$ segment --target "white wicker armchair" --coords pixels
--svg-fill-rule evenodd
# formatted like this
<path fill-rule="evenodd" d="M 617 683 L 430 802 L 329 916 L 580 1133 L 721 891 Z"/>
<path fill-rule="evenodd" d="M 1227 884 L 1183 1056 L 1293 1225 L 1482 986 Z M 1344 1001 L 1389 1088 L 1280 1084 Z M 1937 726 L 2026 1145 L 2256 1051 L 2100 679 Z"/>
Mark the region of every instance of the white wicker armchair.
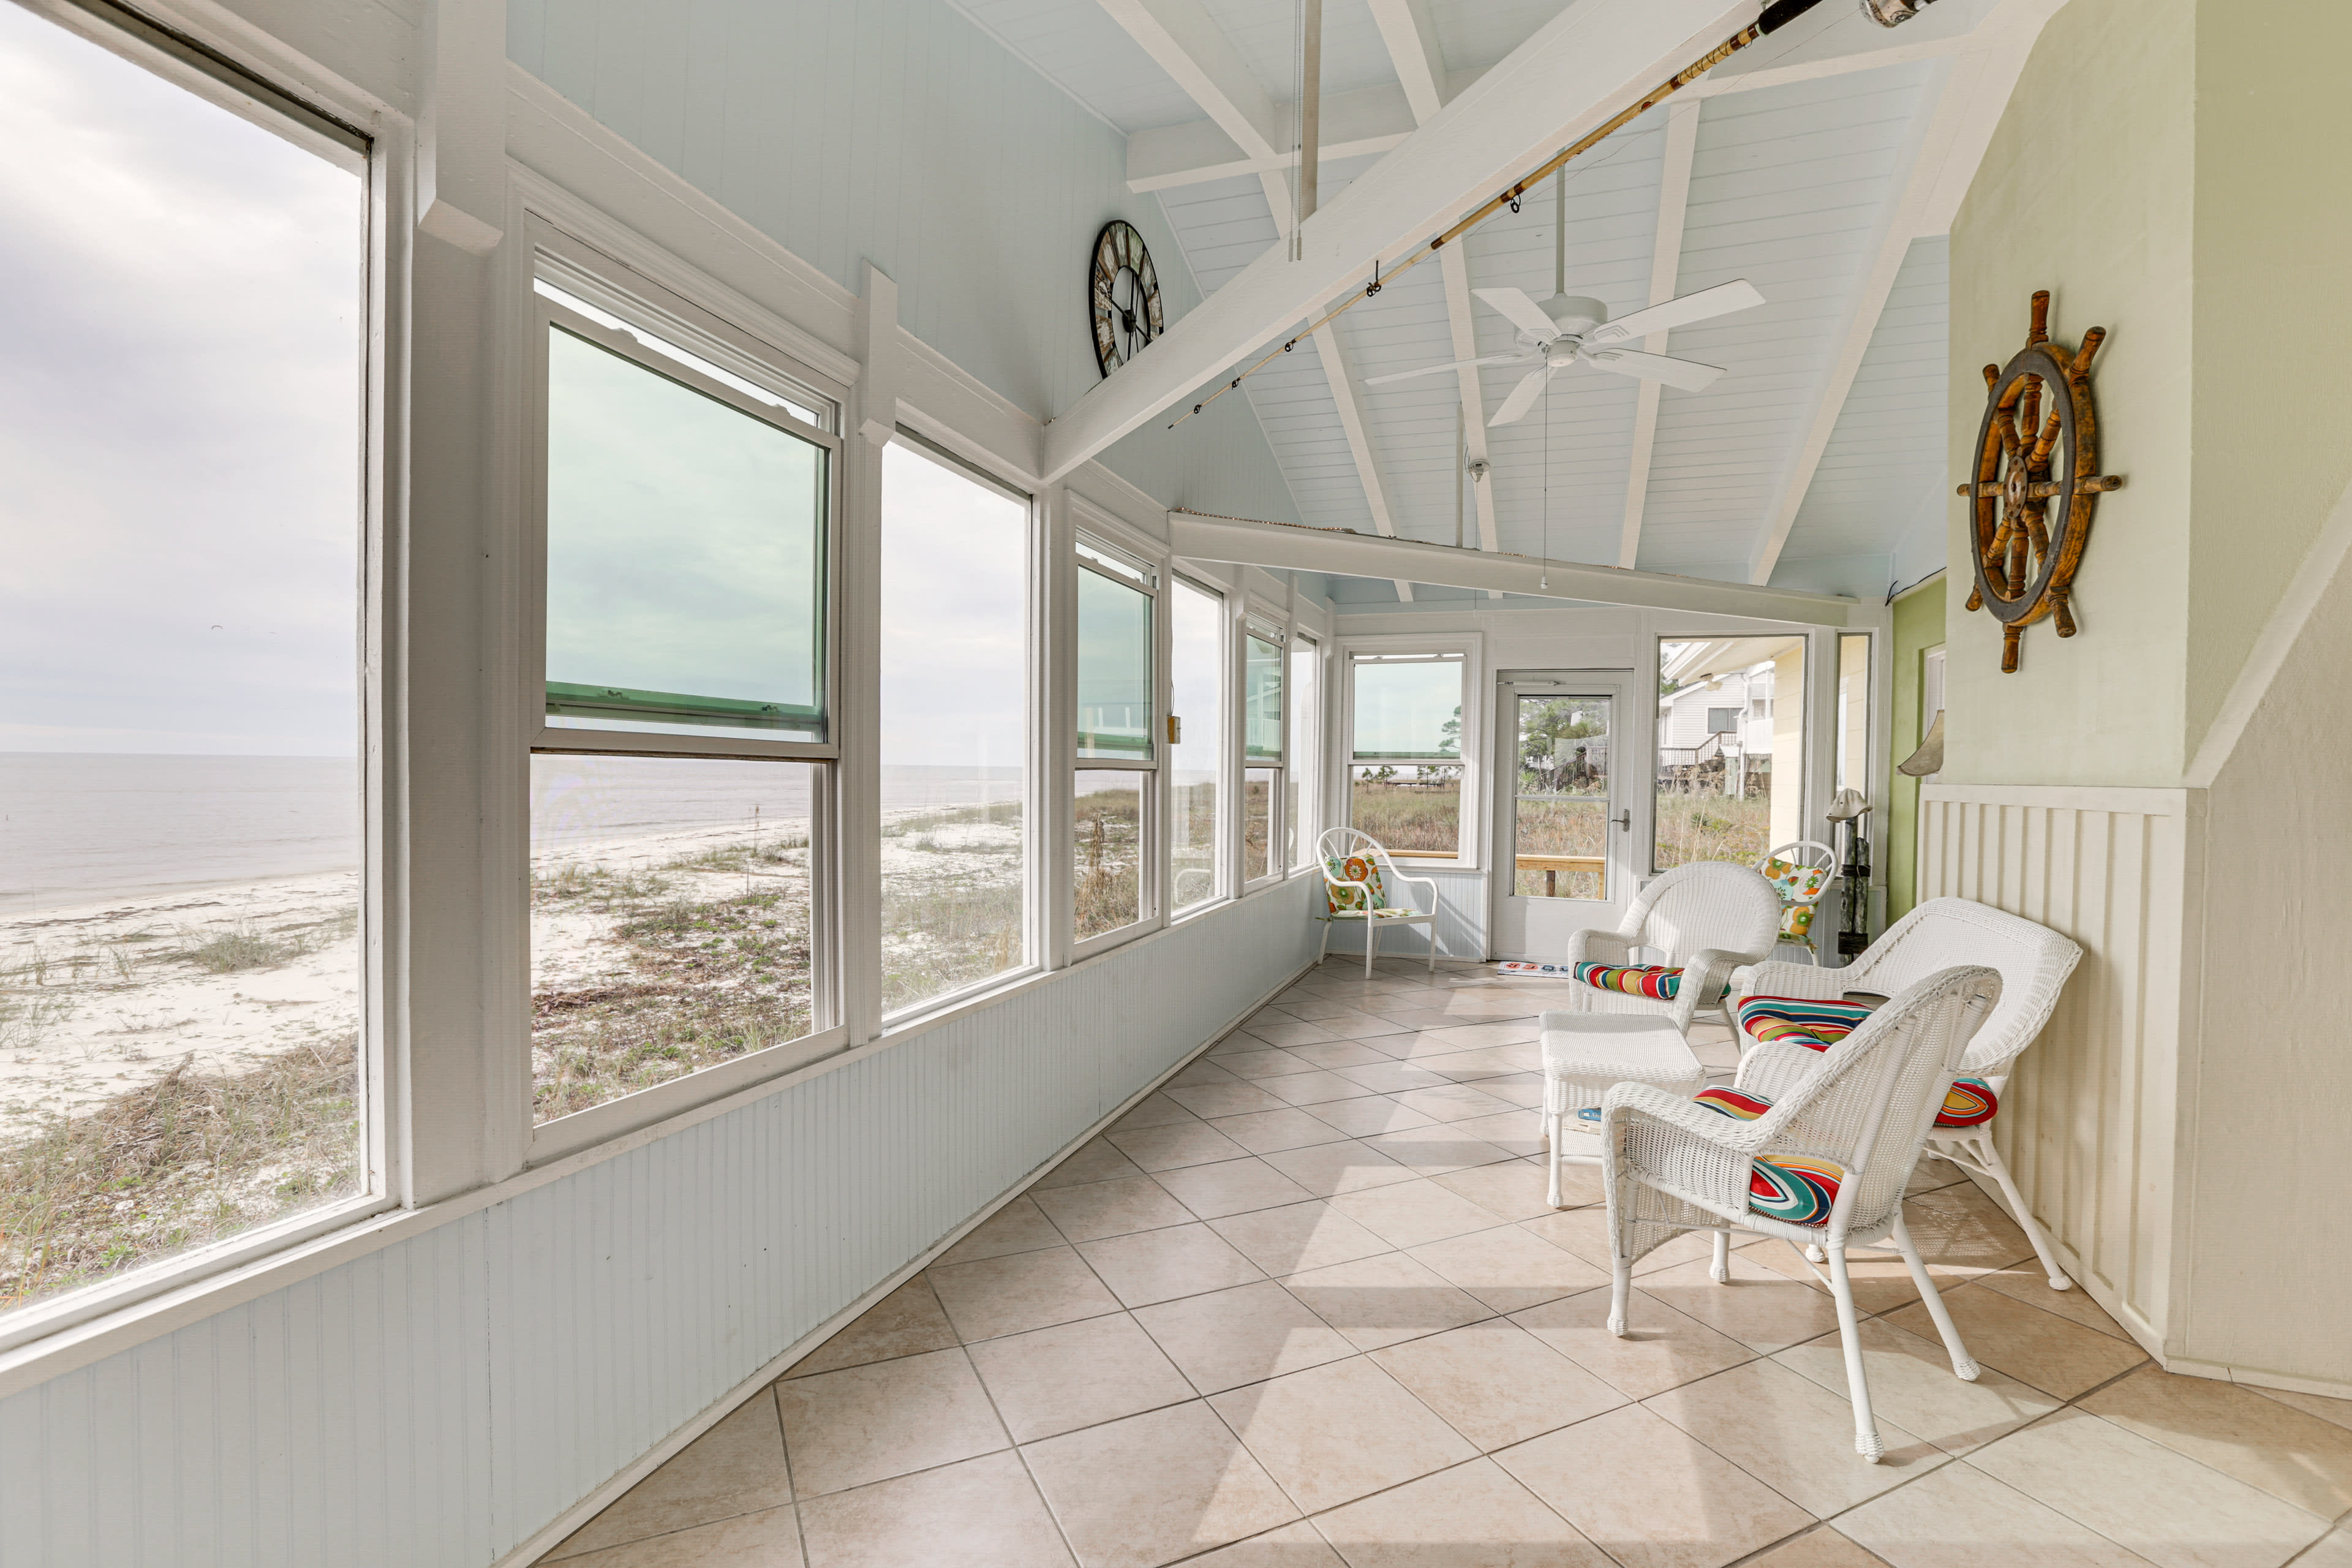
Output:
<path fill-rule="evenodd" d="M 1822 1054 L 1789 1042 L 1760 1044 L 1743 1059 L 1738 1088 L 1770 1102 L 1755 1120 L 1744 1120 L 1644 1083 L 1621 1083 L 1608 1092 L 1602 1110 L 1603 1173 L 1612 1257 L 1612 1333 L 1626 1334 L 1632 1267 L 1638 1258 L 1686 1229 L 1717 1232 L 1718 1256 L 1731 1228 L 1753 1231 L 1824 1252 L 1840 1324 L 1859 1453 L 1875 1463 L 1884 1450 L 1872 1416 L 1846 1258 L 1848 1247 L 1892 1239 L 1944 1340 L 1956 1375 L 1972 1382 L 1979 1373 L 1905 1226 L 1901 1202 L 1927 1131 L 1962 1054 L 2002 991 L 2000 975 L 1989 967 L 1954 967 L 1912 985 Z M 1757 1194 L 1806 1165 L 1835 1184 L 1826 1213 L 1803 1223 L 1759 1213 L 1751 1199 Z M 1789 1163 L 1759 1170 L 1765 1160 Z"/>
<path fill-rule="evenodd" d="M 1671 868 L 1641 889 L 1617 931 L 1584 930 L 1570 936 L 1564 963 L 1629 964 L 1634 947 L 1662 950 L 1667 964 L 1685 970 L 1675 998 L 1660 1001 L 1579 984 L 1570 988 L 1569 1012 L 1664 1014 L 1685 1033 L 1697 1008 L 1720 1000 L 1735 968 L 1758 964 L 1774 949 L 1781 916 L 1781 901 L 1769 880 L 1748 868 L 1722 862 L 1699 862 Z"/>
<path fill-rule="evenodd" d="M 1893 994 L 1948 966 L 1962 963 L 1990 966 L 2001 975 L 2000 1001 L 1972 1040 L 1955 1073 L 1984 1079 L 1999 1097 L 2004 1093 L 2009 1066 L 2038 1036 L 2052 1015 L 2063 984 L 2082 958 L 2077 944 L 2039 924 L 1971 900 L 1944 897 L 1924 902 L 1895 923 L 1847 967 L 1828 970 L 1786 963 L 1762 964 L 1738 977 L 1740 995 L 1833 998 L 1849 990 Z M 1991 1179 L 2000 1185 L 2035 1250 L 2053 1289 L 2072 1288 L 2046 1235 L 2034 1220 L 1992 1138 L 1997 1117 L 1966 1129 L 1930 1129 L 1926 1152 Z"/>

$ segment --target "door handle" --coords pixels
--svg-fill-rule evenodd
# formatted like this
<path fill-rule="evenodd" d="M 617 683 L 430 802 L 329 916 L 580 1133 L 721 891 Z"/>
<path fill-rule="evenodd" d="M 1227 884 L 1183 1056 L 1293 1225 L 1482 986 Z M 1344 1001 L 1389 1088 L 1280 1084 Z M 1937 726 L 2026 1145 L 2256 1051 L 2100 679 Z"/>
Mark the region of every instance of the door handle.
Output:
<path fill-rule="evenodd" d="M 1620 812 L 1612 821 L 1622 831 L 1630 831 L 1630 807 Z"/>

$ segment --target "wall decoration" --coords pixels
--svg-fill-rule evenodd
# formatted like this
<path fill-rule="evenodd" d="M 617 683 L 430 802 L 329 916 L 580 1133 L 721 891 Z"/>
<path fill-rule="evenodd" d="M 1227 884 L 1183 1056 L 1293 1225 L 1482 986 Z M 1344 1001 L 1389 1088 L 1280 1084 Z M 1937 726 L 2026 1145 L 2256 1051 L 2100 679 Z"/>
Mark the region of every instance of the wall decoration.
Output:
<path fill-rule="evenodd" d="M 1965 605 L 1969 611 L 1987 607 L 2004 626 L 2002 672 L 2017 671 L 2024 627 L 2054 616 L 2058 637 L 2072 637 L 2078 628 L 2069 602 L 2099 494 L 2123 487 L 2124 479 L 2097 473 L 2097 426 L 2088 372 L 2106 331 L 2094 326 L 2074 351 L 2051 340 L 2047 328 L 2051 293 L 2042 289 L 2033 294 L 2028 344 L 2004 367 L 1987 364 L 1988 401 L 1978 440 L 1977 475 L 1957 493 L 1973 500 L 1972 532 L 1975 585 Z"/>
<path fill-rule="evenodd" d="M 1089 256 L 1088 291 L 1095 349 L 1101 375 L 1105 377 L 1166 330 L 1161 298 L 1152 260 L 1139 233 L 1124 220 L 1112 220 L 1101 228 Z"/>

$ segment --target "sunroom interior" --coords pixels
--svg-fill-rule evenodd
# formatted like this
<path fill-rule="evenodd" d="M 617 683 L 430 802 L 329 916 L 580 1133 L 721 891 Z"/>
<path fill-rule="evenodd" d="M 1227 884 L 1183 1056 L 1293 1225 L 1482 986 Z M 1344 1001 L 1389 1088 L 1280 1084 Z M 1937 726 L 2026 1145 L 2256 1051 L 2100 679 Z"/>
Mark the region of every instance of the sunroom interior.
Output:
<path fill-rule="evenodd" d="M 2352 930 L 2352 851 L 2334 757 L 2351 728 L 2352 304 L 2332 281 L 2352 231 L 2341 8 L 2277 0 L 6 0 L 0 16 L 0 1568 L 239 1564 L 628 1568 L 1861 1568 L 2012 1563 L 2352 1568 L 2352 1044 L 2328 998 Z M 1866 1128 L 1822 1177 L 1771 1142 L 1868 1078 Z M 1664 1154 L 1672 1127 L 1736 1167 L 1728 1201 Z M 1760 935 L 1717 941 L 1737 895 L 1766 898 Z M 1672 1070 L 1578 1065 L 1638 1038 Z"/>

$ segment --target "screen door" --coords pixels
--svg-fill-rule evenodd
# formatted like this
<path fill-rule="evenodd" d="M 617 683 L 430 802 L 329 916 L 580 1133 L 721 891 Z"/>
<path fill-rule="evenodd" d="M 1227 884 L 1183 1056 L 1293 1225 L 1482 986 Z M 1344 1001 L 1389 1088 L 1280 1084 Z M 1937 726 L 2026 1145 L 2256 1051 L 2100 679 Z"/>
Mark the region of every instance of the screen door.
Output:
<path fill-rule="evenodd" d="M 1625 700 L 1618 679 L 1506 672 L 1497 685 L 1497 777 L 1501 782 L 1496 823 L 1495 950 L 1500 957 L 1544 960 L 1559 958 L 1572 931 L 1615 925 L 1631 893 L 1630 832 L 1618 763 L 1641 761 L 1616 744 Z"/>

